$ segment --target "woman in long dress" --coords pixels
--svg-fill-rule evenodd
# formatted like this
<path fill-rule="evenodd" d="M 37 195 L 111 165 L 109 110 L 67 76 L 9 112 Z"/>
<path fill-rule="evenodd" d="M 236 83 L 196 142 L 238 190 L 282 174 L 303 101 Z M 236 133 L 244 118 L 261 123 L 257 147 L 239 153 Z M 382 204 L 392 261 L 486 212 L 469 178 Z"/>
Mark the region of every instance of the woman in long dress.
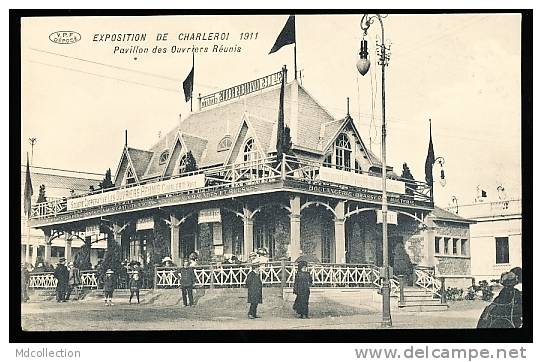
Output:
<path fill-rule="evenodd" d="M 295 277 L 294 284 L 293 292 L 296 296 L 293 308 L 299 316 L 299 318 L 308 318 L 309 310 L 309 304 L 310 288 L 312 284 L 312 277 L 308 271 L 307 262 L 305 261 L 300 261 L 298 264 L 298 271 Z"/>

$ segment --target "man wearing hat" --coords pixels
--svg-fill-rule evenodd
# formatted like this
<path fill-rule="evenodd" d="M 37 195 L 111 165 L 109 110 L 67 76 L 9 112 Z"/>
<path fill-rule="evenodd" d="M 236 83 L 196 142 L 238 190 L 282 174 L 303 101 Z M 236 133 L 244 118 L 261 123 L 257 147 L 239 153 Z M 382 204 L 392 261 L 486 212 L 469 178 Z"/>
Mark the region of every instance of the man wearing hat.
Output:
<path fill-rule="evenodd" d="M 500 282 L 503 286 L 503 288 L 497 297 L 493 300 L 491 304 L 485 308 L 478 322 L 477 328 L 521 328 L 522 324 L 522 292 L 516 289 L 515 287 L 518 283 L 518 276 L 513 272 L 506 272 L 501 275 Z"/>
<path fill-rule="evenodd" d="M 57 280 L 56 291 L 56 298 L 57 302 L 66 302 L 66 294 L 68 290 L 69 276 L 69 271 L 65 265 L 66 259 L 63 257 L 61 257 L 57 266 L 54 271 L 54 276 Z"/>
<path fill-rule="evenodd" d="M 29 300 L 28 291 L 28 287 L 30 279 L 30 274 L 27 267 L 26 263 L 22 262 L 24 263 L 21 263 L 21 301 L 24 303 L 28 301 Z"/>
<path fill-rule="evenodd" d="M 132 271 L 128 273 L 130 273 L 129 286 L 130 292 L 129 305 L 130 303 L 131 305 L 133 296 L 135 295 L 137 299 L 137 302 L 139 305 L 140 301 L 140 292 L 139 294 L 140 288 L 140 272 L 137 268 Z"/>
<path fill-rule="evenodd" d="M 69 261 L 68 265 L 69 275 L 69 285 L 65 300 L 69 300 L 70 296 L 73 291 L 75 291 L 75 300 L 79 300 L 79 286 L 81 283 L 81 277 L 79 268 L 75 267 L 74 263 Z"/>
<path fill-rule="evenodd" d="M 171 267 L 175 266 L 172 259 L 168 256 L 167 256 L 162 259 L 163 266 L 164 265 L 166 267 Z"/>
<path fill-rule="evenodd" d="M 247 301 L 250 305 L 248 313 L 248 317 L 251 319 L 259 318 L 257 315 L 257 306 L 262 303 L 262 282 L 260 277 L 259 270 L 260 265 L 257 262 L 252 264 L 251 269 L 247 276 L 246 282 L 246 286 L 248 290 L 248 294 Z"/>
<path fill-rule="evenodd" d="M 194 270 L 190 265 L 190 261 L 188 259 L 184 259 L 183 263 L 183 267 L 179 268 L 178 275 L 180 279 L 180 283 L 183 301 L 183 304 L 185 307 L 190 306 L 194 306 L 193 295 L 193 288 L 195 284 L 196 280 L 196 276 Z"/>
<path fill-rule="evenodd" d="M 298 262 L 297 274 L 296 272 L 294 283 L 293 292 L 296 296 L 293 308 L 299 316 L 299 318 L 308 318 L 309 308 L 309 304 L 310 288 L 312 284 L 312 278 L 308 270 L 308 265 L 306 261 L 302 260 Z"/>

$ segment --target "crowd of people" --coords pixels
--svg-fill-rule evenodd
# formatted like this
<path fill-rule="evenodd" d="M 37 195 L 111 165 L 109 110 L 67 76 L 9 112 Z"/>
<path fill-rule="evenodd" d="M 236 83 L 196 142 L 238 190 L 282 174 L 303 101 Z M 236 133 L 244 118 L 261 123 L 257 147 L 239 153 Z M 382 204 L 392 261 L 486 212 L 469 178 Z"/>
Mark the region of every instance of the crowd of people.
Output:
<path fill-rule="evenodd" d="M 520 328 L 522 324 L 522 270 L 519 266 L 502 274 L 499 282 L 503 287 L 497 297 L 484 309 L 477 324 L 477 328 Z M 258 305 L 263 303 L 262 282 L 260 271 L 260 267 L 270 262 L 265 249 L 260 249 L 248 255 L 251 269 L 247 276 L 245 285 L 247 289 L 248 318 L 253 319 L 259 318 L 257 311 Z M 80 270 L 71 261 L 66 265 L 66 259 L 61 257 L 54 271 L 54 277 L 57 281 L 56 288 L 56 301 L 60 303 L 68 301 L 72 295 L 75 300 L 80 298 L 81 276 Z M 298 260 L 296 273 L 293 287 L 293 292 L 296 297 L 292 308 L 297 314 L 299 318 L 309 318 L 309 301 L 312 278 L 308 270 L 307 260 Z M 194 269 L 197 264 L 197 254 L 192 253 L 189 258 L 183 260 L 183 265 L 177 269 L 176 274 L 180 280 L 179 285 L 181 290 L 182 300 L 185 307 L 194 306 L 193 290 L 197 280 Z M 138 261 L 124 264 L 128 277 L 127 285 L 130 291 L 129 305 L 134 297 L 140 304 L 140 292 L 143 269 Z M 103 287 L 105 306 L 114 306 L 112 301 L 116 283 L 115 272 L 110 268 L 104 274 Z M 29 300 L 28 289 L 30 274 L 26 263 L 21 263 L 21 299 L 23 303 Z M 166 267 L 176 267 L 170 257 L 165 257 L 162 261 L 162 265 Z M 224 263 L 236 265 L 240 263 L 239 259 L 232 258 Z"/>

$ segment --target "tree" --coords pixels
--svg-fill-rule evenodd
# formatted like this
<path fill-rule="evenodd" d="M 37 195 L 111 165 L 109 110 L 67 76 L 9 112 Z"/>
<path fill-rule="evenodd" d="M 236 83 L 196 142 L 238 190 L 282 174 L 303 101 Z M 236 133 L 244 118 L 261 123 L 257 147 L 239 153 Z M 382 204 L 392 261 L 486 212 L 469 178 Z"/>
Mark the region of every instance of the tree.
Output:
<path fill-rule="evenodd" d="M 188 151 L 188 152 L 186 155 L 185 171 L 186 173 L 193 172 L 198 170 L 198 167 L 195 159 L 191 151 Z"/>
<path fill-rule="evenodd" d="M 406 162 L 404 163 L 403 164 L 403 168 L 401 176 L 402 179 L 409 180 L 414 180 L 414 178 Z M 413 195 L 414 193 L 415 187 L 416 189 L 415 183 L 411 183 L 407 181 L 405 181 L 406 187 L 406 194 L 409 195 Z"/>
<path fill-rule="evenodd" d="M 395 246 L 393 253 L 393 270 L 394 274 L 399 275 L 403 275 L 407 277 L 406 279 L 410 281 L 413 271 L 413 266 L 409 256 L 406 251 L 403 242 L 398 242 Z"/>
<path fill-rule="evenodd" d="M 104 179 L 99 183 L 98 188 L 101 189 L 108 189 L 114 187 L 114 183 L 112 181 L 111 169 L 110 168 L 106 171 Z"/>
<path fill-rule="evenodd" d="M 45 187 L 46 186 L 42 184 L 39 188 L 39 193 L 37 201 L 37 203 L 40 203 L 47 202 Z"/>

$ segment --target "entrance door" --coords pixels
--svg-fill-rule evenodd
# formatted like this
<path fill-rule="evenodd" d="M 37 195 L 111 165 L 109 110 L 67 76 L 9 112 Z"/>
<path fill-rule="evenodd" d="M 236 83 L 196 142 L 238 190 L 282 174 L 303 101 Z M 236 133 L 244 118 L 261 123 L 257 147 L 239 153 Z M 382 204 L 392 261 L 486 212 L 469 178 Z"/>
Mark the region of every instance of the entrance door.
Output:
<path fill-rule="evenodd" d="M 190 234 L 185 234 L 181 233 L 181 238 L 179 248 L 180 248 L 179 253 L 181 259 L 188 258 L 190 254 L 196 250 L 195 236 L 196 235 L 192 233 Z"/>

